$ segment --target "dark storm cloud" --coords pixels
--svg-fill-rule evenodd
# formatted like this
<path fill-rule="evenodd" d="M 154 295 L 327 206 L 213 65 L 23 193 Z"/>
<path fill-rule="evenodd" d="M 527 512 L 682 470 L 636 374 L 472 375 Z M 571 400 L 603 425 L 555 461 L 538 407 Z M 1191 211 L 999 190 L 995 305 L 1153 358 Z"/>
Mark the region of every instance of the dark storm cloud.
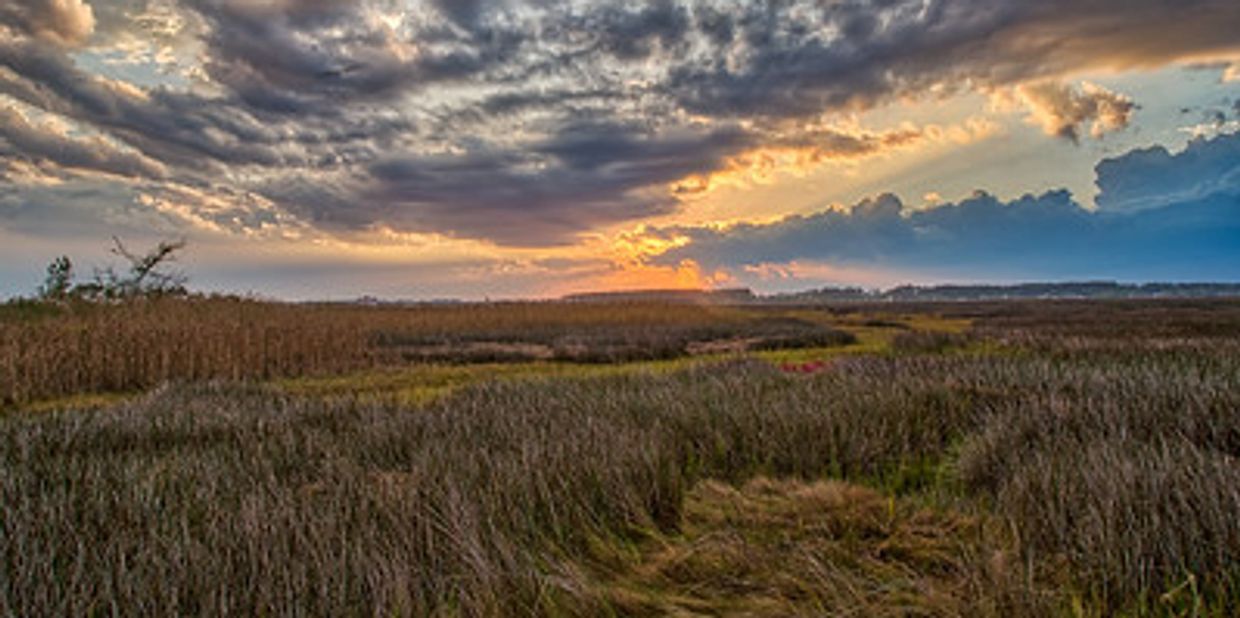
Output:
<path fill-rule="evenodd" d="M 410 38 L 379 23 L 377 15 L 384 7 L 372 2 L 342 2 L 334 0 L 301 0 L 268 3 L 231 0 L 185 0 L 208 27 L 203 39 L 207 47 L 206 70 L 213 80 L 235 94 L 243 104 L 266 113 L 298 115 L 325 114 L 347 123 L 348 118 L 336 115 L 342 108 L 354 104 L 391 103 L 401 95 L 424 90 L 431 85 L 480 79 L 514 61 L 528 34 L 518 28 L 498 27 L 481 29 L 477 22 L 487 1 L 436 2 L 439 12 L 470 31 L 464 34 L 438 26 L 423 29 Z"/>
<path fill-rule="evenodd" d="M 652 0 L 637 10 L 627 10 L 605 9 L 594 18 L 586 21 L 584 31 L 597 32 L 602 49 L 622 60 L 634 60 L 645 59 L 656 51 L 656 44 L 662 50 L 672 52 L 683 47 L 691 24 L 688 10 L 670 0 Z"/>
<path fill-rule="evenodd" d="M 572 241 L 576 233 L 604 225 L 671 212 L 676 205 L 667 192 L 648 190 L 721 166 L 722 159 L 747 144 L 748 136 L 736 130 L 664 135 L 644 134 L 636 127 L 612 125 L 572 125 L 521 152 L 482 149 L 460 155 L 422 156 L 391 156 L 370 166 L 356 202 L 335 201 L 316 204 L 315 220 L 332 220 L 356 223 L 379 221 L 401 230 L 431 229 L 469 237 L 481 237 L 512 245 L 560 244 Z"/>
<path fill-rule="evenodd" d="M 81 122 L 109 133 L 164 163 L 191 168 L 211 163 L 227 166 L 252 164 L 272 166 L 288 163 L 278 147 L 280 136 L 241 111 L 220 102 L 185 93 L 157 89 L 140 97 L 124 88 L 85 72 L 58 51 L 37 43 L 0 43 L 0 65 L 11 70 L 11 75 L 0 74 L 0 91 L 25 103 Z"/>
<path fill-rule="evenodd" d="M 739 69 L 718 56 L 706 62 L 675 67 L 667 88 L 685 107 L 703 114 L 802 116 L 844 106 L 869 106 L 890 96 L 921 93 L 935 84 L 959 89 L 965 82 L 1001 86 L 1088 66 L 1126 67 L 1161 64 L 1169 59 L 1236 49 L 1240 44 L 1234 32 L 1240 23 L 1240 4 L 1226 0 L 1192 0 L 1174 4 L 1159 0 L 1054 0 L 1041 2 L 976 0 L 876 0 L 869 2 L 846 1 L 827 5 L 810 26 L 786 16 L 802 4 L 789 2 L 748 9 L 739 20 L 745 44 Z M 834 38 L 822 37 L 827 28 L 837 31 Z"/>
<path fill-rule="evenodd" d="M 257 189 L 261 194 L 323 228 L 360 231 L 379 223 L 399 231 L 433 230 L 458 236 L 489 239 L 505 245 L 528 246 L 570 243 L 580 231 L 673 212 L 679 204 L 668 188 L 677 181 L 726 168 L 730 159 L 760 145 L 803 149 L 814 159 L 855 159 L 927 138 L 918 130 L 850 134 L 827 130 L 813 131 L 790 138 L 763 135 L 733 127 L 704 130 L 656 131 L 637 124 L 582 122 L 560 126 L 558 131 L 517 151 L 480 144 L 465 153 L 430 155 L 403 154 L 381 157 L 357 174 L 316 183 L 307 178 L 279 181 Z"/>
<path fill-rule="evenodd" d="M 625 97 L 620 93 L 602 89 L 577 90 L 563 89 L 550 92 L 545 91 L 504 93 L 489 97 L 475 108 L 466 109 L 461 112 L 475 119 L 485 119 L 491 117 L 518 114 L 528 110 L 542 110 L 553 109 L 564 110 L 577 103 L 599 101 L 604 102 L 621 100 Z"/>
<path fill-rule="evenodd" d="M 712 6 L 701 6 L 694 11 L 695 20 L 694 24 L 698 31 L 702 33 L 714 47 L 725 48 L 731 45 L 735 39 L 737 32 L 737 25 L 733 16 L 729 13 Z"/>
<path fill-rule="evenodd" d="M 1181 278 L 1240 279 L 1240 184 L 1235 175 L 1240 134 L 1195 143 L 1178 156 L 1161 149 L 1137 151 L 1098 166 L 1099 183 L 1108 199 L 1132 199 L 1147 195 L 1154 206 L 1137 212 L 1088 211 L 1061 190 L 1005 202 L 981 192 L 966 200 L 912 212 L 891 194 L 864 201 L 847 211 L 832 210 L 806 216 L 792 216 L 767 225 L 740 225 L 725 229 L 682 227 L 654 231 L 657 235 L 688 238 L 688 244 L 655 257 L 656 264 L 676 264 L 690 258 L 709 271 L 810 260 L 840 265 L 860 264 L 910 270 L 920 269 L 1013 277 L 1166 276 Z M 1191 181 L 1230 167 L 1230 182 L 1215 182 L 1208 188 Z M 1227 160 L 1228 166 L 1210 165 Z"/>
<path fill-rule="evenodd" d="M 257 192 L 328 230 L 379 227 L 457 234 L 519 244 L 562 242 L 598 226 L 670 212 L 678 206 L 667 186 L 685 176 L 715 172 L 732 156 L 757 145 L 792 145 L 799 137 L 780 128 L 827 113 L 875 105 L 892 98 L 1015 85 L 1088 69 L 1145 67 L 1239 50 L 1240 3 L 1230 0 L 843 0 L 827 3 L 809 0 L 738 3 L 713 0 L 648 0 L 628 4 L 545 0 L 428 0 L 411 4 L 384 0 L 181 0 L 172 3 L 183 24 L 176 40 L 197 42 L 197 87 L 133 92 L 89 73 L 69 53 L 69 47 L 109 40 L 148 5 L 140 0 L 98 1 L 99 28 L 89 5 L 77 0 L 26 0 L 0 9 L 0 92 L 103 133 L 167 168 L 173 177 L 197 176 L 234 184 L 235 193 Z M 1131 103 L 1103 108 L 1097 96 L 1054 108 L 1059 134 L 1077 135 L 1087 123 L 1110 117 L 1103 128 L 1126 125 Z M 842 133 L 832 143 L 818 147 L 833 152 L 847 150 Z"/>
<path fill-rule="evenodd" d="M 205 69 L 215 81 L 229 89 L 247 105 L 268 112 L 295 114 L 313 113 L 337 107 L 326 103 L 328 99 L 378 97 L 398 90 L 412 78 L 412 67 L 391 52 L 385 36 L 366 27 L 360 14 L 361 3 L 320 1 L 263 4 L 210 0 L 194 0 L 190 4 L 209 26 L 204 39 L 209 57 Z"/>
<path fill-rule="evenodd" d="M 751 137 L 738 129 L 726 129 L 707 132 L 685 132 L 681 135 L 652 135 L 637 125 L 590 123 L 581 123 L 563 126 L 555 136 L 535 146 L 535 151 L 551 155 L 567 168 L 578 171 L 589 171 L 607 167 L 638 171 L 640 177 L 655 172 L 654 182 L 667 182 L 691 173 L 711 170 L 719 165 L 724 155 L 753 144 Z"/>
<path fill-rule="evenodd" d="M 485 0 L 431 0 L 432 4 L 446 17 L 463 28 L 474 29 L 483 10 L 489 2 Z"/>
<path fill-rule="evenodd" d="M 166 172 L 160 164 L 136 153 L 122 151 L 99 139 L 76 139 L 33 124 L 13 108 L 0 106 L 0 161 L 7 159 L 21 159 L 35 164 L 50 163 L 55 167 L 100 172 L 128 178 L 162 178 Z"/>

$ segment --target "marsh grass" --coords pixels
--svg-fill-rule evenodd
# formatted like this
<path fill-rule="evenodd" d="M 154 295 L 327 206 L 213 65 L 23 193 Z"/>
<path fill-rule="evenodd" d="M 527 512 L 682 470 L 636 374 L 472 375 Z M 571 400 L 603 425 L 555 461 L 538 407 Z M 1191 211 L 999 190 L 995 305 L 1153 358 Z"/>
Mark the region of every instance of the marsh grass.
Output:
<path fill-rule="evenodd" d="M 1122 308 L 1134 328 L 1127 337 L 1109 325 L 1115 315 L 1012 317 L 991 307 L 955 307 L 979 323 L 972 336 L 1002 342 L 1004 354 L 910 353 L 836 357 L 813 373 L 791 375 L 756 359 L 701 364 L 677 360 L 641 367 L 544 363 L 404 368 L 259 385 L 225 381 L 175 383 L 112 407 L 0 416 L 0 615 L 644 615 L 690 611 L 779 615 L 863 614 L 876 615 L 1235 615 L 1240 612 L 1240 496 L 1240 364 L 1235 331 L 1211 327 L 1202 312 L 1227 325 L 1233 310 L 1188 306 L 1184 325 L 1162 304 L 1153 310 Z M 867 349 L 904 329 L 870 326 L 850 349 Z M 772 358 L 802 354 L 796 350 L 759 353 Z"/>
<path fill-rule="evenodd" d="M 1115 607 L 1153 591 L 1169 590 L 1188 576 L 1229 599 L 1227 607 L 1238 610 L 1234 576 L 1240 551 L 1240 381 L 1233 365 L 1229 373 L 1212 373 L 1205 366 L 1145 366 L 1143 370 L 1093 367 L 1093 375 L 1039 389 L 1027 389 L 1019 396 L 994 404 L 991 418 L 963 444 L 958 465 L 962 481 L 970 491 L 991 497 L 998 511 L 1015 521 L 1024 546 L 1031 552 L 1068 557 L 1083 579 L 1097 585 L 1090 593 L 1104 607 Z"/>
<path fill-rule="evenodd" d="M 927 331 L 909 331 L 896 334 L 891 340 L 890 347 L 894 352 L 909 354 L 940 354 L 952 350 L 964 349 L 974 342 L 975 338 L 965 333 L 925 330 Z"/>
<path fill-rule="evenodd" d="M 600 606 L 593 575 L 564 580 L 567 574 L 608 568 L 609 557 L 594 549 L 674 532 L 680 525 L 685 492 L 702 478 L 739 481 L 758 475 L 811 478 L 827 475 L 876 475 L 936 448 L 934 442 L 913 440 L 919 421 L 898 412 L 912 403 L 945 420 L 968 412 L 917 384 L 884 393 L 862 375 L 795 382 L 765 365 L 741 362 L 665 375 L 637 374 L 591 378 L 486 383 L 419 410 L 364 401 L 296 399 L 273 389 L 220 384 L 166 388 L 138 402 L 107 410 L 18 417 L 2 425 L 3 476 L 5 613 L 81 615 L 118 608 L 123 613 L 260 613 L 302 611 L 319 614 L 452 613 L 503 615 L 579 611 L 588 615 Z M 851 436 L 864 418 L 881 422 Z"/>
<path fill-rule="evenodd" d="M 452 306 L 295 305 L 221 297 L 137 299 L 117 304 L 83 303 L 60 305 L 16 301 L 0 308 L 0 409 L 85 393 L 123 393 L 151 388 L 167 381 L 256 380 L 347 374 L 377 368 L 430 363 L 468 364 L 551 360 L 580 363 L 612 363 L 675 359 L 691 353 L 693 344 L 734 341 L 736 349 L 821 347 L 851 343 L 851 335 L 827 325 L 758 311 L 680 304 L 629 303 L 619 304 L 513 303 Z"/>
<path fill-rule="evenodd" d="M 913 498 L 888 496 L 867 487 L 836 481 L 800 482 L 757 477 L 738 486 L 711 481 L 699 483 L 687 494 L 681 534 L 649 547 L 639 563 L 604 584 L 603 593 L 621 615 L 884 616 L 1006 616 L 1037 615 L 1054 609 L 1055 592 L 1023 582 L 1019 558 L 1013 551 L 1014 544 L 997 520 L 981 515 L 928 507 Z"/>

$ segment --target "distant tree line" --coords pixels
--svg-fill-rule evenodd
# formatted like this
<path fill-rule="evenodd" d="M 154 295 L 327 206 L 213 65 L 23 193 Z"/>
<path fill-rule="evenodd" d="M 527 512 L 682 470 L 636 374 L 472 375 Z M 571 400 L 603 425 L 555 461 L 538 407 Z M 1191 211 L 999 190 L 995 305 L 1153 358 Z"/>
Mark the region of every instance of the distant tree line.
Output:
<path fill-rule="evenodd" d="M 582 303 L 649 302 L 738 305 L 755 305 L 844 302 L 960 301 L 1043 299 L 1231 298 L 1240 296 L 1240 283 L 1159 283 L 1127 284 L 1110 281 L 1029 283 L 1006 285 L 904 285 L 884 290 L 852 286 L 828 287 L 804 291 L 761 296 L 746 288 L 711 290 L 637 290 L 575 294 L 562 297 L 562 301 Z"/>
<path fill-rule="evenodd" d="M 1240 297 L 1240 283 L 1160 283 L 1126 284 L 1110 281 L 1084 281 L 1086 282 L 1030 283 L 1008 285 L 940 285 L 926 286 L 906 285 L 884 290 L 869 290 L 857 287 L 831 287 L 795 293 L 777 295 L 764 299 L 773 302 L 856 301 L 957 301 L 1023 299 L 1098 299 L 1147 298 L 1213 298 Z"/>

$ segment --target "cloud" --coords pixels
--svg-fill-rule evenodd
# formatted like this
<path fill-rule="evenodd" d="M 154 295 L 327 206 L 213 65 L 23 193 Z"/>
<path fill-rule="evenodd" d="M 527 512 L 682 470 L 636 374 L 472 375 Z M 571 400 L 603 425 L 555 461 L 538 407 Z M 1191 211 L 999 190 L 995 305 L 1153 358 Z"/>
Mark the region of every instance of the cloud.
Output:
<path fill-rule="evenodd" d="M 203 37 L 206 48 L 204 70 L 211 80 L 229 91 L 247 108 L 271 114 L 329 114 L 352 101 L 384 99 L 398 92 L 419 76 L 419 64 L 413 56 L 412 44 L 374 20 L 372 10 L 378 10 L 372 3 L 319 1 L 303 2 L 246 2 L 231 0 L 192 0 L 187 4 L 206 25 Z"/>
<path fill-rule="evenodd" d="M 1173 154 L 1161 145 L 1129 152 L 1121 156 L 1104 160 L 1098 164 L 1096 182 L 1100 192 L 1095 201 L 1099 208 L 1111 212 L 1146 210 L 1198 199 L 1214 194 L 1240 194 L 1240 132 L 1208 139 L 1198 138 L 1191 142 L 1182 152 Z"/>
<path fill-rule="evenodd" d="M 1047 130 L 1069 138 L 1118 130 L 1130 123 L 1135 103 L 1096 86 L 1058 86 L 1082 71 L 1119 70 L 1237 57 L 1240 6 L 1232 0 L 864 0 L 728 3 L 711 0 L 646 0 L 634 3 L 491 0 L 404 2 L 393 0 L 187 0 L 98 2 L 94 8 L 80 0 L 25 0 L 0 6 L 0 93 L 87 130 L 163 171 L 169 185 L 225 187 L 218 195 L 239 195 L 238 209 L 254 208 L 253 195 L 331 234 L 383 228 L 484 238 L 507 244 L 563 243 L 606 226 L 676 211 L 704 178 L 762 167 L 768 155 L 818 161 L 893 148 L 904 128 L 870 131 L 806 131 L 806 126 L 895 100 L 1029 86 L 1030 106 Z M 179 80 L 161 80 L 151 65 L 123 67 L 158 85 L 143 88 L 99 74 L 99 64 L 143 61 L 129 52 L 144 37 L 166 57 L 170 45 L 180 45 Z M 122 171 L 119 158 L 93 161 L 77 156 L 79 166 Z"/>
<path fill-rule="evenodd" d="M 153 229 L 165 233 L 175 233 L 176 227 L 174 220 L 139 205 L 134 187 L 93 178 L 77 178 L 50 185 L 17 187 L 0 183 L 0 229 L 39 239 L 92 239 L 96 242 L 115 233 L 126 237 L 141 233 L 150 234 Z"/>
<path fill-rule="evenodd" d="M 598 45 L 607 52 L 622 60 L 640 60 L 651 56 L 658 49 L 667 52 L 683 49 L 691 25 L 688 9 L 670 0 L 652 0 L 636 11 L 605 8 L 592 18 L 586 20 L 583 30 L 597 33 Z"/>
<path fill-rule="evenodd" d="M 831 161 L 857 160 L 933 140 L 973 140 L 988 134 L 986 123 L 971 123 L 958 127 L 909 127 L 879 132 L 855 128 L 817 127 L 787 138 L 730 125 L 684 129 L 655 130 L 636 124 L 583 122 L 558 126 L 555 132 L 529 144 L 521 153 L 479 142 L 466 151 L 436 154 L 394 153 L 377 159 L 360 173 L 330 181 L 331 190 L 317 188 L 304 179 L 274 183 L 257 191 L 323 227 L 344 230 L 368 229 L 377 221 L 394 231 L 409 232 L 430 229 L 459 237 L 484 238 L 508 246 L 558 245 L 574 242 L 583 231 L 673 213 L 683 201 L 710 190 L 715 184 L 757 182 L 774 173 L 818 166 Z"/>
<path fill-rule="evenodd" d="M 93 171 L 128 178 L 140 178 L 157 179 L 166 176 L 166 171 L 163 165 L 138 153 L 123 151 L 99 137 L 87 138 L 75 138 L 48 124 L 33 124 L 14 107 L 0 105 L 0 160 L 20 159 L 37 165 L 50 164 L 55 167 L 81 171 Z"/>
<path fill-rule="evenodd" d="M 930 125 L 919 127 L 907 123 L 899 128 L 882 131 L 873 131 L 854 126 L 806 126 L 791 135 L 769 134 L 756 136 L 749 141 L 760 144 L 725 158 L 722 164 L 709 173 L 689 176 L 674 184 L 675 194 L 686 198 L 708 193 L 719 185 L 747 186 L 753 183 L 768 183 L 778 174 L 804 175 L 828 163 L 853 162 L 935 142 L 966 144 L 988 138 L 999 132 L 999 126 L 982 118 L 971 118 L 958 125 L 948 126 Z"/>
<path fill-rule="evenodd" d="M 1240 81 L 1240 61 L 1236 61 L 1229 64 L 1224 71 L 1221 77 L 1221 81 L 1225 83 L 1230 83 Z"/>
<path fill-rule="evenodd" d="M 432 4 L 446 17 L 463 28 L 472 29 L 476 24 L 486 4 L 486 0 L 431 0 Z"/>
<path fill-rule="evenodd" d="M 587 123 L 566 126 L 520 153 L 483 147 L 463 154 L 424 156 L 409 154 L 386 157 L 369 166 L 358 192 L 358 201 L 323 204 L 314 216 L 352 218 L 354 223 L 380 220 L 398 230 L 432 229 L 466 237 L 487 238 L 504 244 L 525 246 L 569 243 L 582 231 L 626 221 L 671 213 L 677 205 L 664 186 L 685 177 L 719 168 L 723 158 L 750 144 L 750 136 L 738 130 L 725 128 L 710 131 L 657 133 L 630 126 Z M 367 203 L 386 212 L 367 212 Z"/>
<path fill-rule="evenodd" d="M 1046 134 L 1065 138 L 1078 143 L 1084 126 L 1089 125 L 1088 134 L 1097 140 L 1108 133 L 1126 129 L 1137 106 L 1130 98 L 1088 82 L 1082 82 L 1078 88 L 1056 82 L 1044 82 L 1017 87 L 1017 93 L 1030 112 L 1030 121 L 1042 127 Z"/>
<path fill-rule="evenodd" d="M 82 43 L 93 33 L 95 25 L 95 17 L 90 5 L 82 0 L 15 0 L 0 6 L 0 27 L 6 25 L 15 29 L 20 33 L 57 45 L 74 46 Z"/>
<path fill-rule="evenodd" d="M 909 209 L 894 195 L 877 196 L 845 209 L 788 217 L 769 224 L 742 224 L 730 227 L 674 227 L 649 230 L 645 233 L 666 240 L 675 239 L 668 249 L 649 258 L 654 265 L 674 265 L 689 261 L 706 271 L 755 272 L 774 265 L 811 261 L 842 267 L 861 266 L 894 270 L 930 270 L 950 276 L 1023 278 L 1060 277 L 1157 277 L 1240 280 L 1240 173 L 1240 133 L 1192 144 L 1185 152 L 1172 156 L 1161 148 L 1139 151 L 1100 164 L 1097 171 L 1102 194 L 1099 211 L 1086 210 L 1062 189 L 1006 202 L 983 192 L 961 201 L 918 210 Z M 1137 202 L 1145 209 L 1117 209 L 1117 204 Z M 1224 169 L 1229 180 L 1206 182 Z"/>
<path fill-rule="evenodd" d="M 277 165 L 295 163 L 296 151 L 285 143 L 278 131 L 262 124 L 253 116 L 222 101 L 193 94 L 167 90 L 143 91 L 127 84 L 88 73 L 79 68 L 67 57 L 36 43 L 7 43 L 0 40 L 0 65 L 9 68 L 9 72 L 0 72 L 0 91 L 28 105 L 71 119 L 108 134 L 167 165 L 199 170 L 217 164 L 223 168 L 235 165 Z"/>
<path fill-rule="evenodd" d="M 678 65 L 672 72 L 668 88 L 686 108 L 702 114 L 809 116 L 830 109 L 870 107 L 897 96 L 923 95 L 935 89 L 953 91 L 969 87 L 1003 87 L 1090 70 L 1158 66 L 1181 59 L 1228 53 L 1240 46 L 1232 32 L 1240 16 L 1240 7 L 1227 0 L 1195 0 L 1172 4 L 1159 0 L 1106 0 L 1025 2 L 1021 0 L 875 0 L 832 3 L 814 11 L 800 2 L 769 3 L 746 8 L 736 22 L 741 33 L 729 49 L 703 61 Z"/>

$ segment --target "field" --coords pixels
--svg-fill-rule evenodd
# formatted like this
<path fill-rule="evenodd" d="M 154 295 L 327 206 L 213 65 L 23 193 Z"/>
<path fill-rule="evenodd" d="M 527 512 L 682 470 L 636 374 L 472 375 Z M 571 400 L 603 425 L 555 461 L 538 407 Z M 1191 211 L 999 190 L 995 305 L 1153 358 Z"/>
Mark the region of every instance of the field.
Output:
<path fill-rule="evenodd" d="M 1240 300 L 1044 301 L 762 307 L 673 304 L 525 303 L 403 307 L 275 304 L 229 297 L 63 306 L 10 302 L 0 313 L 0 615 L 824 616 L 1235 616 L 1240 608 Z"/>

